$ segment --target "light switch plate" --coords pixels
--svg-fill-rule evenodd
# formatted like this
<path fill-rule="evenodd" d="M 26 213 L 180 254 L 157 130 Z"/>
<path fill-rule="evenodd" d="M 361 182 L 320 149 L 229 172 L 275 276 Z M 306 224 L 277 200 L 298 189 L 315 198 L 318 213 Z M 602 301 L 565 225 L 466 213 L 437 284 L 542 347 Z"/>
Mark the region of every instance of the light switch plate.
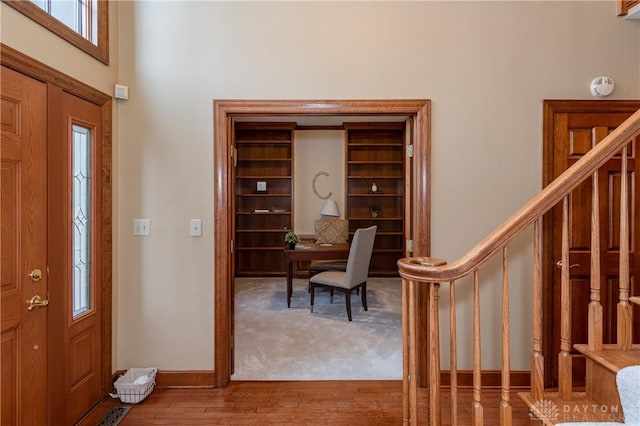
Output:
<path fill-rule="evenodd" d="M 190 236 L 194 236 L 198 237 L 202 236 L 202 223 L 201 219 L 191 219 L 190 224 Z"/>
<path fill-rule="evenodd" d="M 133 222 L 133 235 L 136 236 L 149 236 L 150 234 L 150 220 L 148 219 L 134 219 Z"/>

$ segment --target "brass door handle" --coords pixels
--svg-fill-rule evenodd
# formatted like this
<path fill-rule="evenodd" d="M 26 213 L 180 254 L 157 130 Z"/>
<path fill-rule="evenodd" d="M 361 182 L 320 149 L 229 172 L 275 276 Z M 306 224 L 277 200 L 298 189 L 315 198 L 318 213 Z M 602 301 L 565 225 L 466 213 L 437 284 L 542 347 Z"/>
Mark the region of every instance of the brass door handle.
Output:
<path fill-rule="evenodd" d="M 561 260 L 560 260 L 556 262 L 556 266 L 561 269 L 563 264 Z M 576 264 L 571 264 L 569 267 L 569 269 L 577 267 L 580 267 L 580 264 Z"/>
<path fill-rule="evenodd" d="M 28 311 L 31 311 L 36 308 L 40 307 L 44 307 L 48 305 L 49 301 L 46 299 L 42 299 L 40 295 L 35 295 L 27 302 L 28 306 Z"/>
<path fill-rule="evenodd" d="M 39 269 L 34 269 L 29 275 L 32 281 L 37 282 L 41 280 L 42 278 L 42 271 Z"/>

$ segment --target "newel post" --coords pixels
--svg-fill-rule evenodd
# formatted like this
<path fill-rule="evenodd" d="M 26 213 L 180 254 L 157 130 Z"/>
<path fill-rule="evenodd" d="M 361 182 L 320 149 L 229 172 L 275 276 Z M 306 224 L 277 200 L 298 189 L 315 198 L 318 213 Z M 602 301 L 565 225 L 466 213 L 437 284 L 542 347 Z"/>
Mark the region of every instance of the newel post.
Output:
<path fill-rule="evenodd" d="M 402 290 L 403 362 L 403 424 L 418 425 L 417 396 L 417 368 L 416 363 L 418 347 L 416 339 L 418 329 L 421 325 L 416 320 L 417 287 L 424 284 L 428 285 L 428 315 L 427 346 L 429 353 L 428 382 L 429 400 L 429 425 L 441 425 L 440 341 L 439 322 L 439 283 L 430 281 L 428 268 L 446 265 L 446 261 L 440 259 L 419 257 L 415 258 L 401 259 L 398 263 L 402 280 Z M 411 271 L 403 270 L 403 266 L 411 266 Z M 419 267 L 425 267 L 424 271 Z"/>

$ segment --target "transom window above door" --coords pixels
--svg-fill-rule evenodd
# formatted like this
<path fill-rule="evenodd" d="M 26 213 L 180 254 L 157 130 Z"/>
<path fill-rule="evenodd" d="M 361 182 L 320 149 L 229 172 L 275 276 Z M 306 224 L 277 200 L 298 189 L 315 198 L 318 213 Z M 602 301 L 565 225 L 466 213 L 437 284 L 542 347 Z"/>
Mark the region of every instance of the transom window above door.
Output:
<path fill-rule="evenodd" d="M 3 2 L 34 21 L 101 62 L 108 65 L 109 61 L 108 44 L 108 0 L 33 0 L 29 1 L 19 0 L 2 0 Z"/>

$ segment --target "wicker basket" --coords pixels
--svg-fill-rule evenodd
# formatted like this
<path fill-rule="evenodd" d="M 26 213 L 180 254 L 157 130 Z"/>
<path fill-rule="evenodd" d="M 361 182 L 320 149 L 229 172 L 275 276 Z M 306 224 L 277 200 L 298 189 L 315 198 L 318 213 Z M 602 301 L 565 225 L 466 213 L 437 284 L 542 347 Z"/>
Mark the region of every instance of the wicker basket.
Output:
<path fill-rule="evenodd" d="M 115 381 L 114 385 L 118 394 L 109 394 L 115 398 L 120 398 L 121 402 L 135 404 L 140 402 L 146 398 L 153 390 L 155 386 L 155 379 L 158 368 L 132 368 L 122 375 Z"/>

